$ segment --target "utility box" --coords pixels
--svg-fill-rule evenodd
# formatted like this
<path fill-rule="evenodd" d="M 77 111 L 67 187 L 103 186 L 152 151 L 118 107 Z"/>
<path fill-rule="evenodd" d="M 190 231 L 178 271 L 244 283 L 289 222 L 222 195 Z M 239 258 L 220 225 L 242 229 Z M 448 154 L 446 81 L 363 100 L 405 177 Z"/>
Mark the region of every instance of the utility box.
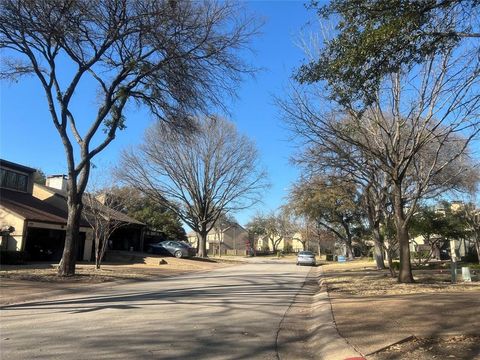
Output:
<path fill-rule="evenodd" d="M 471 277 L 470 268 L 468 267 L 462 267 L 462 278 L 464 282 L 470 282 L 472 281 Z"/>

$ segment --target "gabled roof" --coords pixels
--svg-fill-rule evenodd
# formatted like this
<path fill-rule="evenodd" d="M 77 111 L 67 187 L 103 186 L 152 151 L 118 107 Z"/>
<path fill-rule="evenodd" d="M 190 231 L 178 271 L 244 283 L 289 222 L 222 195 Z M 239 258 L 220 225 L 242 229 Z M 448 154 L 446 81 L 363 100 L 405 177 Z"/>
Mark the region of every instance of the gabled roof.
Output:
<path fill-rule="evenodd" d="M 123 222 L 132 224 L 141 225 L 145 225 L 145 224 L 119 211 L 110 208 L 97 200 L 95 200 L 96 202 L 95 206 L 99 207 L 104 213 L 109 215 L 112 219 Z M 67 195 L 65 191 L 43 185 L 35 184 L 35 186 L 43 189 L 49 192 L 54 196 L 63 200 L 66 201 Z M 86 194 L 83 197 L 85 207 L 88 202 L 86 200 Z M 65 207 L 66 209 L 66 202 Z"/>
<path fill-rule="evenodd" d="M 67 213 L 64 211 L 37 198 L 30 194 L 14 191 L 8 189 L 0 188 L 0 204 L 9 210 L 21 216 L 26 220 L 51 223 L 59 224 L 63 225 L 67 223 Z M 81 226 L 86 227 L 90 225 L 83 220 L 81 220 Z"/>
<path fill-rule="evenodd" d="M 100 210 L 99 213 L 101 213 L 107 216 L 107 214 L 110 218 L 114 220 L 132 224 L 143 225 L 147 225 L 119 211 L 112 209 L 108 206 L 104 205 L 99 201 L 95 199 L 95 206 Z M 88 206 L 86 201 L 85 200 L 86 194 L 85 196 L 84 194 L 84 204 L 86 208 Z"/>

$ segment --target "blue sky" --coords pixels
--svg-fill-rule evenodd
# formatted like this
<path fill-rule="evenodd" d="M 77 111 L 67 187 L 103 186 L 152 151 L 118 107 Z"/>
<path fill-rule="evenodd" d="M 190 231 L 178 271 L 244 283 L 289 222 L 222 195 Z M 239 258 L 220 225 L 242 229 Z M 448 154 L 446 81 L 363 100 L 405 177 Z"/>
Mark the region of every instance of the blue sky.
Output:
<path fill-rule="evenodd" d="M 314 19 L 314 13 L 306 9 L 303 1 L 256 1 L 245 3 L 246 8 L 264 19 L 265 23 L 259 36 L 253 39 L 252 46 L 256 53 L 247 55 L 247 61 L 262 69 L 254 79 L 246 78 L 231 108 L 231 120 L 235 122 L 241 132 L 250 136 L 257 143 L 263 163 L 268 170 L 272 187 L 265 194 L 263 204 L 235 215 L 241 224 L 245 224 L 256 211 L 267 211 L 275 209 L 284 201 L 288 188 L 298 175 L 298 170 L 289 164 L 289 157 L 295 149 L 289 139 L 290 135 L 282 123 L 279 111 L 274 104 L 274 96 L 283 96 L 290 80 L 293 70 L 301 64 L 304 58 L 302 50 L 295 45 L 301 31 L 309 20 Z M 18 83 L 1 83 L 0 124 L 0 157 L 15 162 L 41 169 L 48 175 L 66 173 L 66 164 L 63 146 L 50 118 L 43 91 L 35 77 L 22 78 Z M 117 163 L 119 152 L 125 147 L 140 143 L 144 131 L 152 122 L 148 114 L 140 109 L 131 109 L 127 114 L 127 129 L 119 133 L 111 145 L 94 159 L 98 173 Z M 76 111 L 86 119 L 94 107 L 90 98 L 92 90 L 87 83 L 82 83 L 77 94 Z"/>

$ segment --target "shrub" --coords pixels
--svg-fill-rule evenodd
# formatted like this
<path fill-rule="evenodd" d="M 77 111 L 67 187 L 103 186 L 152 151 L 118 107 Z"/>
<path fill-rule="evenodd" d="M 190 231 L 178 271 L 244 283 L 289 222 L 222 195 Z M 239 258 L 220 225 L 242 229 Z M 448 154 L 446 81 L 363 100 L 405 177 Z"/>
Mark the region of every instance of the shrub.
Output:
<path fill-rule="evenodd" d="M 400 262 L 398 261 L 393 261 L 392 264 L 393 269 L 397 271 L 401 270 L 400 269 Z"/>

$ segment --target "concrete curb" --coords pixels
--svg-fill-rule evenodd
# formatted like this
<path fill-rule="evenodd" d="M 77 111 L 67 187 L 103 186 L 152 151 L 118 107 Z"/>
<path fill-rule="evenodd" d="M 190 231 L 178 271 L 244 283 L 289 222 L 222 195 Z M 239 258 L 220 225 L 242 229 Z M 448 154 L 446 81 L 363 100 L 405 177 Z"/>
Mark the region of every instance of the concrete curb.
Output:
<path fill-rule="evenodd" d="M 330 299 L 325 282 L 322 278 L 323 272 L 322 268 L 318 267 L 316 273 L 318 287 L 317 291 L 313 297 L 311 320 L 312 325 L 309 332 L 311 333 L 309 344 L 315 355 L 315 359 L 324 360 L 358 359 L 362 359 L 363 355 L 351 344 L 344 338 L 339 333 L 336 326 L 334 318 Z"/>
<path fill-rule="evenodd" d="M 325 285 L 322 278 L 322 267 L 313 268 L 307 275 L 303 284 L 287 311 L 279 326 L 277 355 L 278 359 L 296 360 L 301 359 L 324 360 L 364 359 L 363 355 L 358 351 L 338 333 L 333 316 L 331 302 Z"/>

